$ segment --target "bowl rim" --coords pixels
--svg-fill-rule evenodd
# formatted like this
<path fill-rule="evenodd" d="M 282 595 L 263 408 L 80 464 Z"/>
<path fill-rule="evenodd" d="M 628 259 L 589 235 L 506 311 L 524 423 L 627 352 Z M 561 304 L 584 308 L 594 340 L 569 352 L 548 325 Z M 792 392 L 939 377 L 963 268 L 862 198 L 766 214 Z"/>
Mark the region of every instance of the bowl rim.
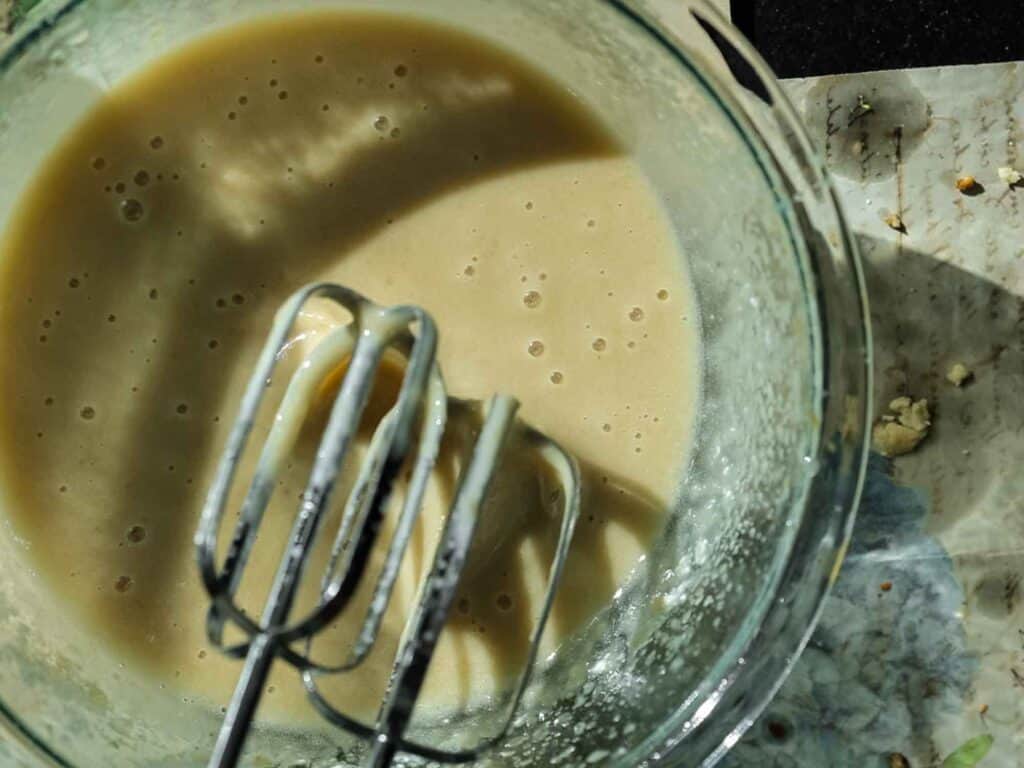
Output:
<path fill-rule="evenodd" d="M 797 249 L 803 252 L 810 303 L 820 333 L 818 399 L 820 419 L 811 473 L 788 549 L 751 636 L 737 639 L 692 694 L 643 741 L 620 758 L 616 766 L 715 766 L 762 714 L 785 680 L 811 637 L 829 592 L 835 582 L 850 541 L 867 465 L 872 404 L 872 345 L 866 285 L 859 252 L 824 163 L 781 85 L 757 51 L 710 0 L 673 0 L 671 15 L 652 9 L 660 0 L 605 0 L 662 46 L 701 86 L 741 134 L 772 187 Z M 723 67 L 710 68 L 682 37 L 677 22 L 688 15 L 723 58 Z"/>
<path fill-rule="evenodd" d="M 807 273 L 822 340 L 821 359 L 823 378 L 842 372 L 848 376 L 840 389 L 819 381 L 818 396 L 821 418 L 815 449 L 815 468 L 786 554 L 750 636 L 737 638 L 699 687 L 701 693 L 690 696 L 646 738 L 614 762 L 624 768 L 642 762 L 667 766 L 698 765 L 709 768 L 719 762 L 756 720 L 784 682 L 811 635 L 849 544 L 867 464 L 871 407 L 871 336 L 864 276 L 856 246 L 823 163 L 789 99 L 763 59 L 709 0 L 674 0 L 673 14 L 691 15 L 726 59 L 738 56 L 763 91 L 759 96 L 770 108 L 767 117 L 744 102 L 751 97 L 735 71 L 714 71 L 695 55 L 668 17 L 651 8 L 659 0 L 604 0 L 657 43 L 695 79 L 737 129 L 763 168 L 788 217 L 795 246 L 804 251 L 811 270 Z M 12 35 L 0 41 L 0 70 L 4 69 L 86 0 L 44 0 Z M 0 698 L 0 731 L 38 760 L 64 768 L 74 767 Z M 838 308 L 855 309 L 844 338 L 829 336 Z M 782 136 L 773 142 L 768 133 L 776 131 Z M 814 210 L 796 202 L 814 203 Z M 824 230 L 835 236 L 822 238 Z"/>

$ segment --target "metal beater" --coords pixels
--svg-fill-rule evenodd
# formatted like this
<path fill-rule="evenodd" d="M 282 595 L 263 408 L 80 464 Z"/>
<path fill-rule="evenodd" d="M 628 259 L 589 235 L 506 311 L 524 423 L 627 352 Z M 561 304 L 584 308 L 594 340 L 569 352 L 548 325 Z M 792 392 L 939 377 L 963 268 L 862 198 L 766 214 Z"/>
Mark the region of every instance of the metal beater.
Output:
<path fill-rule="evenodd" d="M 399 751 L 446 763 L 468 763 L 502 740 L 526 691 L 579 511 L 579 477 L 576 462 L 552 440 L 515 419 L 517 400 L 495 394 L 486 406 L 448 398 L 436 359 L 437 330 L 428 313 L 415 306 L 380 307 L 347 287 L 323 282 L 301 288 L 280 309 L 244 394 L 238 415 L 206 499 L 195 538 L 200 574 L 212 601 L 207 616 L 207 635 L 225 654 L 245 661 L 208 765 L 212 768 L 229 768 L 237 763 L 273 662 L 281 658 L 301 674 L 311 702 L 328 721 L 370 742 L 366 766 L 386 767 Z M 557 478 L 562 520 L 545 596 L 534 626 L 526 662 L 497 733 L 468 748 L 444 749 L 408 740 L 405 735 L 432 656 L 451 606 L 473 538 L 480 510 L 505 443 L 513 429 Z M 366 723 L 340 712 L 323 697 L 317 685 L 320 676 L 346 673 L 359 665 L 373 647 L 422 503 L 423 494 L 440 449 L 449 407 L 477 409 L 483 423 L 457 487 L 433 560 L 404 633 L 381 707 L 374 723 Z M 297 438 L 301 419 L 295 417 L 328 375 L 348 359 L 285 550 L 260 618 L 253 617 L 235 602 L 235 595 L 278 476 Z M 314 297 L 332 300 L 350 312 L 353 321 L 328 333 L 291 378 L 262 451 L 221 565 L 217 561 L 217 540 L 232 483 L 258 409 L 282 349 L 303 306 Z M 396 404 L 377 425 L 356 481 L 345 502 L 316 607 L 301 618 L 291 618 L 293 604 L 339 474 L 355 436 L 384 354 L 395 349 L 407 362 Z M 377 582 L 354 645 L 344 663 L 324 666 L 310 656 L 314 636 L 345 611 L 368 567 L 398 474 L 409 459 L 412 463 L 408 487 L 394 529 Z M 230 623 L 245 635 L 245 641 L 228 644 L 223 634 Z"/>

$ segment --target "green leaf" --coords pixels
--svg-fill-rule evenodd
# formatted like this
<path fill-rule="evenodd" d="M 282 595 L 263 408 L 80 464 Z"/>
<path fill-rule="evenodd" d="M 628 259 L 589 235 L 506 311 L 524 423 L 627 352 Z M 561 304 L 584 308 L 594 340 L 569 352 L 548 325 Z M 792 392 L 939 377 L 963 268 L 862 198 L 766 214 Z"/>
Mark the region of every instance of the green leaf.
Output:
<path fill-rule="evenodd" d="M 11 27 L 21 20 L 29 10 L 39 3 L 42 0 L 0 0 L 0 27 L 2 27 L 5 21 Z M 0 28 L 0 32 L 5 31 Z"/>
<path fill-rule="evenodd" d="M 15 13 L 23 14 L 25 13 L 40 2 L 40 0 L 14 0 L 13 5 Z"/>
<path fill-rule="evenodd" d="M 942 761 L 942 768 L 974 768 L 989 752 L 994 740 L 992 734 L 984 734 L 968 740 Z"/>

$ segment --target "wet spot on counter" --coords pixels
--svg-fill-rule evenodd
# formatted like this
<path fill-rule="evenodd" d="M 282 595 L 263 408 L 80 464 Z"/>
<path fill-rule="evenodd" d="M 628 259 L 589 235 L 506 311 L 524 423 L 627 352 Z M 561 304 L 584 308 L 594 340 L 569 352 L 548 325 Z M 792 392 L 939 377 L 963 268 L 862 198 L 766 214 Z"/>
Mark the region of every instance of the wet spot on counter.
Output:
<path fill-rule="evenodd" d="M 932 121 L 927 102 L 905 72 L 885 72 L 881 73 L 867 73 L 855 79 L 825 77 L 807 93 L 804 115 L 806 123 L 824 139 L 827 160 L 831 169 L 843 176 L 864 180 L 880 180 L 896 175 L 899 159 L 904 158 L 920 144 Z"/>

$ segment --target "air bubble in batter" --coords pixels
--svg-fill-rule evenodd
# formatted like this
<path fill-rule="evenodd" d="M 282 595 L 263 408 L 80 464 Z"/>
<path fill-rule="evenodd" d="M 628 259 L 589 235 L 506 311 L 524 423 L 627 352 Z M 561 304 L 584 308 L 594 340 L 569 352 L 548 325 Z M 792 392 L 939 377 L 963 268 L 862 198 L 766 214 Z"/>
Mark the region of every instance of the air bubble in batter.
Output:
<path fill-rule="evenodd" d="M 144 214 L 144 207 L 137 199 L 127 199 L 122 201 L 121 206 L 121 212 L 123 217 L 130 222 L 136 222 L 140 220 Z"/>

